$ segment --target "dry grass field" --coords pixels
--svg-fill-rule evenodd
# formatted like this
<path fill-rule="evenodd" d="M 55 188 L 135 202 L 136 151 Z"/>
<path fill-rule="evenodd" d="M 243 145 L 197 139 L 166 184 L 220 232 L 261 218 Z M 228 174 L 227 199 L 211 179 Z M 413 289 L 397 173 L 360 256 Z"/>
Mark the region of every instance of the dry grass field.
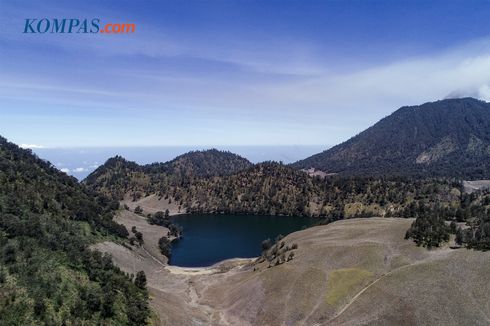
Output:
<path fill-rule="evenodd" d="M 155 226 L 141 227 L 145 240 L 144 248 L 135 247 L 131 250 L 109 242 L 98 244 L 98 249 L 112 254 L 116 263 L 126 271 L 133 273 L 143 269 L 148 278 L 152 306 L 158 317 L 157 323 L 164 325 L 422 325 L 488 325 L 490 321 L 490 253 L 462 249 L 454 250 L 446 247 L 429 251 L 403 239 L 405 231 L 413 220 L 392 218 L 371 218 L 346 220 L 293 233 L 284 238 L 286 245 L 298 244 L 294 260 L 270 268 L 267 262 L 258 263 L 254 260 L 229 260 L 208 268 L 197 269 L 169 266 L 151 249 L 153 238 L 149 236 Z M 126 212 L 118 219 L 126 225 L 131 225 L 131 213 Z"/>

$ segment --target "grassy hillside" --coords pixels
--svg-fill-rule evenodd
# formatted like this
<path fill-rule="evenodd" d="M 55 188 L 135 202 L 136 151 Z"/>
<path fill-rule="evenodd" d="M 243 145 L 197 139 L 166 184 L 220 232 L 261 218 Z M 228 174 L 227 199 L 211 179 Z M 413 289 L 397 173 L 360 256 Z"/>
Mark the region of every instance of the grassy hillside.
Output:
<path fill-rule="evenodd" d="M 326 151 L 294 163 L 294 167 L 304 169 L 314 168 L 329 173 L 339 173 L 345 175 L 390 175 L 443 177 L 454 177 L 466 179 L 490 179 L 490 132 L 490 104 L 485 102 L 470 98 L 446 100 L 423 104 L 419 106 L 403 107 L 349 140 Z"/>
<path fill-rule="evenodd" d="M 112 264 L 110 257 L 88 249 L 89 245 L 102 238 L 126 237 L 127 232 L 124 227 L 112 221 L 113 211 L 119 207 L 117 203 L 78 184 L 75 179 L 60 172 L 50 164 L 36 157 L 28 150 L 24 150 L 0 137 L 0 324 L 5 325 L 141 325 L 145 324 L 149 314 L 147 303 L 148 296 L 142 278 L 137 278 L 136 283 Z"/>
<path fill-rule="evenodd" d="M 463 249 L 451 249 L 447 246 L 430 250 L 418 247 L 411 241 L 403 240 L 403 235 L 414 219 L 386 218 L 345 220 L 292 233 L 281 240 L 289 251 L 294 253 L 294 258 L 277 264 L 262 260 L 245 260 L 227 261 L 215 267 L 186 269 L 172 266 L 163 268 L 150 256 L 133 252 L 112 244 L 104 244 L 104 248 L 113 254 L 124 270 L 132 271 L 134 255 L 145 262 L 145 271 L 149 276 L 149 287 L 155 300 L 155 309 L 168 324 L 243 325 L 487 325 L 490 312 L 489 300 L 490 284 L 486 278 L 490 270 L 490 253 Z"/>

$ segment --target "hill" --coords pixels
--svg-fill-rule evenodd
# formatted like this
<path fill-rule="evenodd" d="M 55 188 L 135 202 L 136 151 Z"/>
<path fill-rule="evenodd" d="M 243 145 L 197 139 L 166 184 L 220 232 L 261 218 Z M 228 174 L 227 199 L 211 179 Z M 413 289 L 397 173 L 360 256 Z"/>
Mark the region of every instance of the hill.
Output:
<path fill-rule="evenodd" d="M 124 226 L 115 223 L 112 218 L 119 204 L 78 184 L 76 180 L 59 171 L 49 163 L 38 158 L 28 150 L 24 150 L 0 137 L 0 325 L 98 325 L 102 324 L 143 325 L 149 317 L 148 296 L 143 283 L 135 284 L 130 277 L 113 265 L 110 258 L 88 248 L 91 244 L 104 239 L 119 241 L 128 234 Z"/>
<path fill-rule="evenodd" d="M 148 285 L 154 299 L 153 305 L 163 324 L 250 325 L 481 325 L 487 324 L 490 313 L 488 302 L 490 287 L 487 276 L 490 271 L 490 252 L 480 252 L 464 249 L 437 248 L 429 251 L 402 238 L 413 219 L 381 218 L 345 220 L 293 233 L 282 239 L 285 248 L 293 248 L 294 258 L 270 267 L 268 261 L 254 260 L 229 260 L 208 268 L 180 268 L 159 263 L 146 252 L 132 251 L 112 243 L 100 243 L 100 249 L 112 253 L 116 262 L 127 272 L 132 272 L 134 259 L 141 260 L 148 278 Z"/>
<path fill-rule="evenodd" d="M 236 154 L 226 151 L 221 151 L 214 149 L 201 151 L 192 151 L 179 156 L 172 160 L 166 163 L 156 163 L 148 165 L 143 168 L 147 173 L 165 173 L 174 175 L 180 178 L 199 177 L 207 177 L 229 175 L 241 171 L 253 165 L 246 159 Z"/>
<path fill-rule="evenodd" d="M 317 154 L 293 164 L 295 168 L 306 169 L 313 168 L 328 173 L 336 173 L 344 175 L 402 175 L 406 176 L 455 177 L 463 179 L 490 179 L 490 104 L 470 97 L 460 99 L 450 99 L 428 103 L 418 106 L 403 107 L 364 131 L 347 141 L 321 153 Z"/>
<path fill-rule="evenodd" d="M 391 179 L 379 178 L 353 177 L 349 178 L 339 177 L 326 178 L 314 177 L 285 165 L 274 162 L 265 162 L 257 164 L 233 174 L 197 177 L 193 175 L 184 176 L 177 170 L 168 168 L 168 163 L 164 163 L 141 166 L 117 156 L 109 160 L 92 174 L 88 176 L 85 182 L 90 189 L 104 194 L 116 200 L 123 200 L 126 206 L 134 210 L 139 206 L 149 213 L 168 210 L 172 213 L 212 213 L 311 216 L 321 217 L 330 221 L 347 217 L 391 216 L 407 216 L 414 207 L 439 205 L 443 207 L 458 207 L 462 198 L 462 185 L 458 182 L 450 180 L 418 180 L 407 178 L 395 178 Z"/>
<path fill-rule="evenodd" d="M 135 163 L 118 156 L 109 159 L 88 176 L 83 182 L 89 187 L 118 199 L 122 199 L 124 195 L 131 190 L 135 193 L 137 190 L 141 192 L 148 192 L 153 190 L 157 183 L 161 188 L 173 184 L 185 184 L 196 178 L 208 178 L 208 177 L 229 175 L 250 167 L 252 164 L 248 160 L 233 153 L 212 149 L 203 151 L 193 151 L 177 157 L 169 162 L 161 163 L 155 163 L 141 166 Z"/>

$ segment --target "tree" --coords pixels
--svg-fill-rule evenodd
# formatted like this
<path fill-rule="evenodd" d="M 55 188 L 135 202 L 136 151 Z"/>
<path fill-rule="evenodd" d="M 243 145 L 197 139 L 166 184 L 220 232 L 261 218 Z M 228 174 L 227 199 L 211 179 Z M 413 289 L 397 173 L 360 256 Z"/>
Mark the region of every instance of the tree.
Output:
<path fill-rule="evenodd" d="M 129 277 L 113 264 L 110 257 L 90 248 L 96 234 L 108 240 L 115 237 L 124 242 L 129 233 L 124 226 L 116 223 L 113 218 L 118 206 L 116 202 L 102 194 L 88 189 L 86 185 L 59 171 L 49 163 L 10 143 L 0 136 L 0 284 L 3 297 L 0 301 L 0 325 L 41 325 L 45 324 L 92 325 L 120 324 L 128 319 L 130 325 L 146 325 L 145 321 L 149 315 L 149 310 L 143 308 L 147 305 L 148 295 L 146 289 L 139 289 Z M 138 307 L 140 319 L 130 319 L 130 307 Z M 13 280 L 6 289 L 4 282 Z"/>
<path fill-rule="evenodd" d="M 158 242 L 161 253 L 163 255 L 170 259 L 171 257 L 172 252 L 171 249 L 171 242 L 167 237 L 163 237 L 159 239 L 159 242 Z"/>
<path fill-rule="evenodd" d="M 464 233 L 461 227 L 458 227 L 457 231 L 456 232 L 455 243 L 459 245 L 462 245 L 464 241 Z"/>
<path fill-rule="evenodd" d="M 450 228 L 446 224 L 443 218 L 432 214 L 429 210 L 424 209 L 412 224 L 410 228 L 405 235 L 405 239 L 412 238 L 417 245 L 421 245 L 428 248 L 435 247 L 439 247 L 440 244 L 449 240 L 449 236 Z"/>
<path fill-rule="evenodd" d="M 146 287 L 147 280 L 144 271 L 138 271 L 135 278 L 135 284 L 137 287 L 142 289 Z"/>
<path fill-rule="evenodd" d="M 142 233 L 138 231 L 138 232 L 135 233 L 135 236 L 139 244 L 142 245 L 144 242 L 143 238 L 143 234 Z"/>
<path fill-rule="evenodd" d="M 451 221 L 450 226 L 450 231 L 452 234 L 456 234 L 457 230 L 457 228 L 458 228 L 456 223 L 453 221 Z"/>
<path fill-rule="evenodd" d="M 267 240 L 263 240 L 261 244 L 262 250 L 263 252 L 269 250 L 272 246 L 272 241 L 269 239 L 265 239 Z"/>
<path fill-rule="evenodd" d="M 178 238 L 179 238 L 183 230 L 181 226 L 172 223 L 168 226 L 170 233 L 170 235 L 175 237 Z"/>
<path fill-rule="evenodd" d="M 5 246 L 3 252 L 3 260 L 5 264 L 7 264 L 12 263 L 16 261 L 16 247 L 11 244 L 9 244 Z"/>
<path fill-rule="evenodd" d="M 134 210 L 135 215 L 136 214 L 140 214 L 143 213 L 143 209 L 138 205 Z"/>

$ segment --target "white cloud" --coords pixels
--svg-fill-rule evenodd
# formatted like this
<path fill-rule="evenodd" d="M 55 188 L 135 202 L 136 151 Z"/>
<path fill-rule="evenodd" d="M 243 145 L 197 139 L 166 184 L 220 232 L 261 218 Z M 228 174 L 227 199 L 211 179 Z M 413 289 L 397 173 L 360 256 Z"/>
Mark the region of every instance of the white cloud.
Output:
<path fill-rule="evenodd" d="M 82 167 L 77 167 L 79 168 L 76 168 L 72 171 L 75 173 L 79 173 L 87 171 L 88 170 Z"/>
<path fill-rule="evenodd" d="M 312 108 L 317 108 L 317 113 L 327 113 L 335 110 L 362 116 L 367 111 L 371 113 L 380 112 L 387 114 L 404 105 L 414 105 L 445 98 L 449 96 L 472 96 L 486 101 L 490 101 L 490 39 L 485 39 L 446 51 L 446 52 L 423 57 L 407 59 L 347 73 L 333 74 L 324 74 L 320 77 L 287 82 L 279 84 L 261 85 L 262 97 L 269 97 L 268 102 L 284 103 L 284 107 L 306 107 L 310 108 L 308 113 L 312 114 Z"/>
<path fill-rule="evenodd" d="M 62 168 L 61 170 L 60 168 L 60 171 L 66 173 L 66 174 L 70 173 L 70 169 L 66 168 Z"/>
<path fill-rule="evenodd" d="M 486 85 L 482 85 L 478 90 L 479 96 L 480 98 L 485 100 L 486 101 L 490 101 L 490 89 L 489 84 L 484 84 Z"/>
<path fill-rule="evenodd" d="M 46 147 L 42 145 L 32 144 L 21 144 L 20 147 L 26 149 L 35 149 L 46 148 Z"/>

